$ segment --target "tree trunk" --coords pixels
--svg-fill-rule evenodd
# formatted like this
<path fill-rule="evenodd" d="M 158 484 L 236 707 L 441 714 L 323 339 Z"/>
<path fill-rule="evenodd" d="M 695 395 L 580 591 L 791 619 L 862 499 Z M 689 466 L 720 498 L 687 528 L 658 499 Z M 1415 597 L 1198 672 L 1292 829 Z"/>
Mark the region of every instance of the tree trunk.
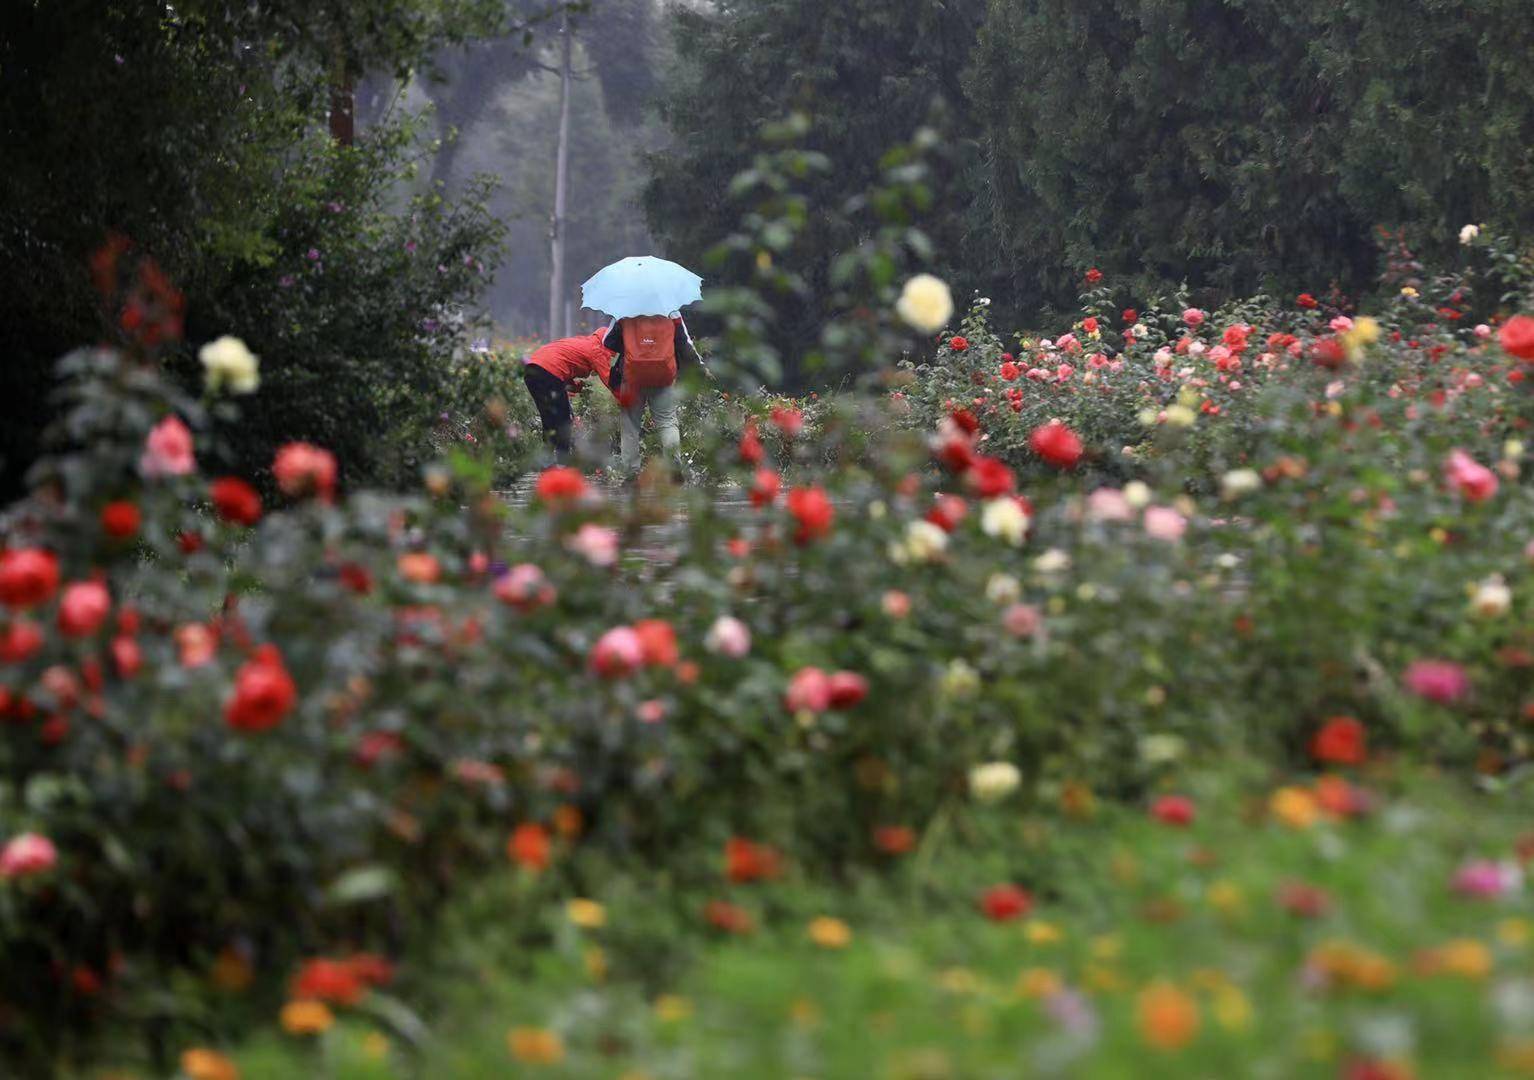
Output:
<path fill-rule="evenodd" d="M 565 336 L 560 329 L 566 318 L 565 300 L 566 202 L 572 74 L 572 36 L 567 9 L 562 17 L 561 28 L 562 50 L 560 107 L 553 216 L 551 223 L 551 264 L 548 326 L 550 340 Z"/>
<path fill-rule="evenodd" d="M 355 142 L 355 108 L 353 79 L 341 40 L 338 36 L 332 45 L 332 63 L 330 97 L 329 126 L 331 135 L 340 145 L 349 146 Z"/>

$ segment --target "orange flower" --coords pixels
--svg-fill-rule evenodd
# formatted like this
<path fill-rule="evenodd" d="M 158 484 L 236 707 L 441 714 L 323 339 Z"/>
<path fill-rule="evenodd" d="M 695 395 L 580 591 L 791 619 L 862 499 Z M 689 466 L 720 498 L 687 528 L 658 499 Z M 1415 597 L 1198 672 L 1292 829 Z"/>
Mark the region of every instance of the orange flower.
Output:
<path fill-rule="evenodd" d="M 1146 1043 L 1156 1049 L 1166 1051 L 1178 1050 L 1190 1044 L 1198 1033 L 1200 1022 L 1198 1005 L 1192 997 L 1169 982 L 1157 980 L 1142 990 L 1137 999 L 1137 1014 L 1140 1033 Z"/>
<path fill-rule="evenodd" d="M 306 1035 L 321 1034 L 333 1026 L 335 1018 L 329 1008 L 322 1002 L 311 1000 L 296 1000 L 284 1005 L 280 1015 L 280 1022 L 285 1031 L 295 1035 Z"/>
<path fill-rule="evenodd" d="M 441 579 L 441 566 L 435 556 L 424 552 L 400 554 L 396 564 L 401 577 L 408 581 L 418 584 L 433 584 Z"/>
<path fill-rule="evenodd" d="M 1315 797 L 1308 791 L 1303 788 L 1290 786 L 1278 789 L 1270 797 L 1269 810 L 1273 817 L 1288 827 L 1299 830 L 1309 828 L 1316 824 L 1319 817 L 1320 808 Z"/>
<path fill-rule="evenodd" d="M 554 811 L 553 820 L 554 827 L 560 836 L 566 839 L 573 839 L 579 835 L 583 827 L 583 817 L 579 808 L 572 804 L 562 804 Z"/>
<path fill-rule="evenodd" d="M 507 848 L 509 858 L 520 865 L 536 872 L 541 872 L 550 865 L 550 842 L 548 833 L 544 826 L 531 822 L 518 825 L 510 838 Z"/>
<path fill-rule="evenodd" d="M 560 1063 L 565 1055 L 565 1047 L 558 1033 L 542 1028 L 516 1027 L 509 1032 L 507 1038 L 509 1052 L 519 1063 L 535 1065 L 551 1065 Z"/>
<path fill-rule="evenodd" d="M 204 1048 L 192 1048 L 183 1052 L 180 1062 L 181 1072 L 191 1080 L 239 1080 L 240 1073 L 236 1065 L 229 1058 L 212 1050 Z"/>

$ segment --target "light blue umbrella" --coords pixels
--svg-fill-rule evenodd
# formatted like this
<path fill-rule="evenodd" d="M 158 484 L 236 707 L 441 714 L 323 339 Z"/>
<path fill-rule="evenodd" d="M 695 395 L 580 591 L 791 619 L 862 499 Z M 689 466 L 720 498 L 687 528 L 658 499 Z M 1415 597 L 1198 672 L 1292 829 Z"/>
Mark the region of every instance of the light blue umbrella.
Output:
<path fill-rule="evenodd" d="M 626 258 L 604 267 L 582 285 L 582 302 L 584 307 L 603 312 L 615 318 L 650 315 L 664 316 L 679 312 L 682 307 L 701 300 L 702 278 L 678 264 L 652 256 Z"/>

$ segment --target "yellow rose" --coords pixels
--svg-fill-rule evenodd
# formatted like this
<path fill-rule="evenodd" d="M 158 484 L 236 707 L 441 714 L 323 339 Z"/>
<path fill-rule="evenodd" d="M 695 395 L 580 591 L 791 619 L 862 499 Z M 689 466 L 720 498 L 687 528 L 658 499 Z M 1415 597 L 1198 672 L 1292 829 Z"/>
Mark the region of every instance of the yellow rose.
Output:
<path fill-rule="evenodd" d="M 953 302 L 951 293 L 946 283 L 930 274 L 920 274 L 907 281 L 895 308 L 900 318 L 915 329 L 924 333 L 935 333 L 945 327 L 953 313 Z"/>
<path fill-rule="evenodd" d="M 807 929 L 808 935 L 813 943 L 823 949 L 834 950 L 843 949 L 849 945 L 853 937 L 851 928 L 842 920 L 827 916 L 820 916 L 810 922 Z"/>
<path fill-rule="evenodd" d="M 259 361 L 242 340 L 233 336 L 225 335 L 203 346 L 199 351 L 198 356 L 205 369 L 205 380 L 208 388 L 215 391 L 227 385 L 230 391 L 237 394 L 249 394 L 259 387 Z"/>
<path fill-rule="evenodd" d="M 566 915 L 571 923 L 584 929 L 599 929 L 606 925 L 606 913 L 603 905 L 590 899 L 572 898 L 566 902 Z"/>
<path fill-rule="evenodd" d="M 239 1080 L 240 1073 L 237 1066 L 229 1058 L 212 1050 L 204 1048 L 190 1048 L 182 1054 L 180 1064 L 181 1072 L 191 1080 Z"/>
<path fill-rule="evenodd" d="M 1313 794 L 1304 788 L 1290 786 L 1281 788 L 1274 792 L 1269 801 L 1269 809 L 1274 818 L 1292 829 L 1307 829 L 1314 825 L 1320 818 L 1320 808 Z"/>
<path fill-rule="evenodd" d="M 280 1012 L 280 1023 L 284 1030 L 293 1035 L 310 1035 L 321 1034 L 333 1026 L 335 1019 L 330 1009 L 322 1002 L 314 1000 L 295 1000 L 286 1004 Z"/>

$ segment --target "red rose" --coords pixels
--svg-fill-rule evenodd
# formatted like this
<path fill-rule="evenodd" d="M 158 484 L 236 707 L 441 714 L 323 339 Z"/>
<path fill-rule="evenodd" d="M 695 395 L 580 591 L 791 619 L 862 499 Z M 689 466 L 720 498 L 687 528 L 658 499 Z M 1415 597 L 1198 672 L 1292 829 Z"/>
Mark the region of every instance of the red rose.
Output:
<path fill-rule="evenodd" d="M 792 488 L 787 497 L 787 508 L 798 524 L 794 540 L 801 545 L 823 537 L 830 533 L 835 514 L 835 510 L 824 489 L 818 486 Z"/>
<path fill-rule="evenodd" d="M 1082 321 L 1082 327 L 1083 331 L 1089 334 L 1096 332 L 1099 327 L 1098 320 L 1094 317 L 1088 317 Z"/>
<path fill-rule="evenodd" d="M 61 632 L 67 637 L 84 637 L 95 633 L 106 622 L 111 609 L 111 598 L 106 586 L 98 581 L 74 582 L 64 589 L 59 604 L 58 621 Z"/>
<path fill-rule="evenodd" d="M 16 618 L 0 635 L 0 663 L 18 664 L 28 660 L 42 648 L 44 637 L 42 630 L 36 623 Z"/>
<path fill-rule="evenodd" d="M 644 664 L 659 667 L 672 667 L 679 661 L 679 653 L 676 632 L 668 621 L 656 619 L 639 620 L 632 627 L 639 639 Z"/>
<path fill-rule="evenodd" d="M 546 468 L 539 476 L 535 488 L 536 497 L 542 502 L 556 508 L 581 499 L 587 492 L 588 486 L 583 476 L 577 469 L 561 466 Z"/>
<path fill-rule="evenodd" d="M 794 438 L 801 434 L 804 424 L 803 415 L 801 411 L 795 408 L 774 407 L 771 411 L 769 416 L 770 422 L 780 430 L 785 437 Z"/>
<path fill-rule="evenodd" d="M 1021 376 L 1021 370 L 1017 364 L 1009 359 L 1003 362 L 999 368 L 998 374 L 1001 379 L 1008 382 L 1014 381 Z"/>
<path fill-rule="evenodd" d="M 1510 354 L 1527 362 L 1534 362 L 1534 317 L 1519 314 L 1512 317 L 1500 328 L 1498 336 L 1501 347 Z"/>
<path fill-rule="evenodd" d="M 1046 462 L 1060 469 L 1073 468 L 1079 461 L 1083 452 L 1082 444 L 1078 436 L 1066 425 L 1058 421 L 1052 421 L 1034 430 L 1030 437 L 1030 448 Z"/>
<path fill-rule="evenodd" d="M 1314 296 L 1308 293 L 1300 293 L 1296 299 L 1298 306 L 1304 309 L 1313 309 L 1318 307 L 1318 302 Z"/>
<path fill-rule="evenodd" d="M 142 652 L 135 638 L 127 635 L 119 635 L 111 642 L 111 654 L 120 678 L 130 679 L 136 676 L 142 668 Z"/>
<path fill-rule="evenodd" d="M 839 671 L 832 674 L 829 679 L 829 704 L 832 709 L 851 709 L 867 697 L 870 685 L 862 675 L 849 671 Z"/>
<path fill-rule="evenodd" d="M 704 907 L 704 918 L 714 927 L 727 933 L 736 934 L 750 933 L 754 928 L 754 921 L 750 913 L 743 908 L 722 900 L 709 900 Z"/>
<path fill-rule="evenodd" d="M 950 533 L 958 526 L 967 513 L 967 505 L 961 497 L 950 495 L 942 495 L 937 497 L 934 505 L 924 516 L 927 521 Z"/>
<path fill-rule="evenodd" d="M 525 822 L 517 826 L 508 841 L 507 848 L 508 857 L 521 866 L 538 873 L 549 866 L 551 846 L 547 829 L 539 823 Z"/>
<path fill-rule="evenodd" d="M 1314 735 L 1310 743 L 1310 753 L 1318 762 L 1345 765 L 1358 765 L 1363 763 L 1367 756 L 1365 727 L 1361 722 L 1349 715 L 1329 718 Z"/>
<path fill-rule="evenodd" d="M 58 588 L 60 575 L 57 557 L 50 552 L 35 548 L 23 548 L 0 552 L 0 603 L 15 608 L 28 608 L 47 602 Z"/>
<path fill-rule="evenodd" d="M 1096 284 L 1102 280 L 1103 275 L 1099 269 L 1094 267 L 1087 270 L 1085 274 L 1085 279 L 1088 284 Z"/>
<path fill-rule="evenodd" d="M 969 346 L 967 339 L 962 336 L 953 336 L 949 342 L 949 346 L 952 351 L 959 352 L 965 351 Z"/>
<path fill-rule="evenodd" d="M 770 469 L 763 468 L 756 471 L 750 491 L 750 500 L 753 506 L 758 508 L 768 506 L 775 502 L 781 489 L 781 480 L 778 474 Z"/>
<path fill-rule="evenodd" d="M 262 507 L 259 495 L 252 486 L 239 478 L 226 477 L 214 481 L 210 486 L 210 496 L 217 514 L 222 521 L 245 526 L 253 526 L 261 519 Z"/>
<path fill-rule="evenodd" d="M 1153 803 L 1150 810 L 1152 817 L 1165 824 L 1180 827 L 1186 827 L 1192 823 L 1196 815 L 1195 806 L 1191 799 L 1182 795 L 1166 795 L 1158 797 Z"/>
<path fill-rule="evenodd" d="M 279 489 L 290 497 L 316 496 L 327 502 L 333 499 L 337 475 L 337 464 L 333 455 L 328 451 L 305 442 L 292 442 L 280 447 L 273 462 L 273 470 Z"/>
<path fill-rule="evenodd" d="M 873 838 L 875 847 L 881 852 L 888 855 L 899 855 L 907 853 L 914 849 L 917 839 L 915 831 L 908 826 L 889 825 L 877 827 L 874 831 Z"/>
<path fill-rule="evenodd" d="M 1128 325 L 1132 325 L 1138 322 L 1138 313 L 1136 309 L 1130 308 L 1125 308 L 1121 314 L 1121 318 L 1124 324 Z"/>
<path fill-rule="evenodd" d="M 743 431 L 739 444 L 739 456 L 742 463 L 748 465 L 759 465 L 764 459 L 764 451 L 754 421 L 748 420 Z"/>
<path fill-rule="evenodd" d="M 136 535 L 140 529 L 142 520 L 140 511 L 136 504 L 128 501 L 115 501 L 105 505 L 100 512 L 100 522 L 103 532 L 109 537 L 115 539 L 125 539 Z"/>
<path fill-rule="evenodd" d="M 284 665 L 280 654 L 274 645 L 267 644 L 260 647 L 253 658 L 241 666 L 235 677 L 234 693 L 226 706 L 225 716 L 227 725 L 236 730 L 250 732 L 263 732 L 278 726 L 294 705 L 297 695 L 296 685 Z"/>
<path fill-rule="evenodd" d="M 959 431 L 969 436 L 977 435 L 980 430 L 980 425 L 977 417 L 969 409 L 959 408 L 951 411 L 948 418 Z"/>
<path fill-rule="evenodd" d="M 1303 918 L 1318 918 L 1326 914 L 1331 908 L 1331 898 L 1323 888 L 1302 882 L 1290 881 L 1280 885 L 1276 897 L 1278 905 L 1290 913 Z"/>
<path fill-rule="evenodd" d="M 782 858 L 780 853 L 770 846 L 756 843 L 748 839 L 736 836 L 728 840 L 725 846 L 725 871 L 727 879 L 735 883 L 748 883 L 775 878 L 780 875 L 782 868 Z"/>
<path fill-rule="evenodd" d="M 355 1005 L 367 994 L 369 987 L 352 965 L 344 961 L 320 958 L 307 961 L 290 983 L 289 993 L 294 999 L 317 1000 L 343 1006 Z"/>
<path fill-rule="evenodd" d="M 995 498 L 1012 492 L 1015 488 L 1015 477 L 1011 469 L 996 457 L 978 457 L 973 463 L 964 477 L 966 483 L 980 498 Z"/>
<path fill-rule="evenodd" d="M 1338 369 L 1346 363 L 1347 357 L 1345 347 L 1337 338 L 1329 337 L 1316 341 L 1311 348 L 1311 359 L 1317 366 L 1330 370 Z"/>
<path fill-rule="evenodd" d="M 986 917 L 997 922 L 1012 921 L 1025 915 L 1032 909 L 1033 899 L 1029 892 L 1013 884 L 1000 884 L 987 889 L 979 898 L 979 907 Z"/>

